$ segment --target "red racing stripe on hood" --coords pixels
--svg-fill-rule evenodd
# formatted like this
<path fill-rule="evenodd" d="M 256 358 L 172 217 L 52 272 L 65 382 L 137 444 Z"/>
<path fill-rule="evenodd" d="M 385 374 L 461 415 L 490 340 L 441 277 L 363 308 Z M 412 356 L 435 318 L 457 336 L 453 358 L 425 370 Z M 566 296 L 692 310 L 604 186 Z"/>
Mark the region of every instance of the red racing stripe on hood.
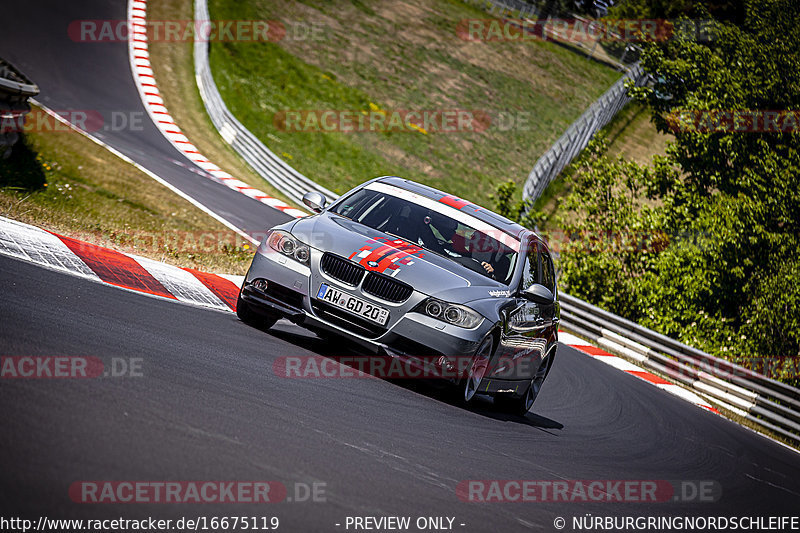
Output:
<path fill-rule="evenodd" d="M 370 271 L 375 271 L 383 273 L 387 270 L 396 270 L 401 265 L 409 264 L 414 256 L 418 258 L 424 257 L 423 248 L 399 239 L 386 241 L 370 239 L 369 243 L 350 255 L 348 259 L 356 261 Z M 369 252 L 365 256 L 364 252 Z M 375 264 L 374 266 L 369 263 Z"/>

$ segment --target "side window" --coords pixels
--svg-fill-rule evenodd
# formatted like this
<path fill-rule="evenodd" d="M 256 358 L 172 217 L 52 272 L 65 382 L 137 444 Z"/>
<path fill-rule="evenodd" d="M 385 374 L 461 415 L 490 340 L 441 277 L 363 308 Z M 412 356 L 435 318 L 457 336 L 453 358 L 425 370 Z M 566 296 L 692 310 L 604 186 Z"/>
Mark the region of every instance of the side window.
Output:
<path fill-rule="evenodd" d="M 363 215 L 364 210 L 369 206 L 376 194 L 375 192 L 362 189 L 356 192 L 347 198 L 334 208 L 333 212 L 344 216 L 348 218 L 354 219 L 359 216 Z"/>
<path fill-rule="evenodd" d="M 524 290 L 528 288 L 532 285 L 539 282 L 539 259 L 537 251 L 535 247 L 533 247 L 528 252 L 525 258 L 525 262 L 521 282 L 520 290 Z"/>
<path fill-rule="evenodd" d="M 529 249 L 525 259 L 525 264 L 521 281 L 520 290 L 525 290 L 535 283 L 540 283 L 553 292 L 555 289 L 556 281 L 554 267 L 551 256 L 538 243 L 534 241 Z"/>
<path fill-rule="evenodd" d="M 553 292 L 555 291 L 555 285 L 556 281 L 553 263 L 550 255 L 545 252 L 541 252 L 541 275 L 542 273 L 541 284 L 543 285 Z"/>

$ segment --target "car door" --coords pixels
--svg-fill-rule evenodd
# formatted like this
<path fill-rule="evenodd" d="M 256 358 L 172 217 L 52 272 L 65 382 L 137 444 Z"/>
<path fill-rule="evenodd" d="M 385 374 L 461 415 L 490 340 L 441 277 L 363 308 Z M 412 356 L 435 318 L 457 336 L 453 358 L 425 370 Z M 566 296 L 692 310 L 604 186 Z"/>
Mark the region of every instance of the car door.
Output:
<path fill-rule="evenodd" d="M 512 380 L 528 380 L 532 379 L 547 350 L 549 339 L 553 334 L 557 320 L 556 304 L 543 306 L 522 297 L 522 292 L 536 282 L 542 284 L 555 292 L 555 277 L 552 261 L 542 242 L 531 236 L 524 259 L 522 276 L 518 287 L 503 315 L 503 328 L 494 377 Z"/>

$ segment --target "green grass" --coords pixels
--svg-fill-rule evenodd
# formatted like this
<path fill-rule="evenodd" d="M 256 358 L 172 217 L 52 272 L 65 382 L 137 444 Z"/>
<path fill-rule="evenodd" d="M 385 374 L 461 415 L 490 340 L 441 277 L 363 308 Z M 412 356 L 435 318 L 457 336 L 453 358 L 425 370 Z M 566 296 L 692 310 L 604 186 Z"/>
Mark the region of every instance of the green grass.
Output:
<path fill-rule="evenodd" d="M 510 179 L 521 185 L 536 160 L 581 112 L 620 76 L 616 71 L 551 43 L 530 41 L 497 43 L 467 42 L 459 39 L 455 30 L 461 19 L 486 18 L 487 14 L 456 0 L 355 3 L 340 1 L 275 2 L 264 0 L 211 0 L 211 19 L 279 19 L 288 28 L 297 23 L 319 25 L 321 41 L 285 39 L 277 43 L 253 42 L 214 42 L 211 47 L 211 64 L 215 80 L 228 107 L 264 143 L 308 177 L 339 193 L 377 175 L 395 174 L 426 183 L 486 205 L 497 184 Z M 330 133 L 281 131 L 272 121 L 277 112 L 289 110 L 335 110 L 368 111 L 371 105 L 387 111 L 465 109 L 488 113 L 494 119 L 491 126 L 483 132 L 390 132 Z M 527 128 L 500 128 L 497 122 L 498 115 L 518 117 L 527 112 Z"/>
<path fill-rule="evenodd" d="M 613 120 L 603 130 L 609 142 L 609 156 L 621 156 L 627 160 L 631 160 L 641 164 L 651 165 L 653 155 L 665 155 L 667 143 L 674 137 L 665 134 L 659 133 L 650 121 L 650 115 L 647 109 L 641 104 L 637 102 L 631 102 L 617 114 Z"/>
<path fill-rule="evenodd" d="M 26 133 L 15 147 L 9 159 L 0 159 L 0 215 L 96 244 L 174 264 L 222 273 L 244 274 L 252 256 L 252 247 L 244 239 L 143 173 L 85 137 L 73 131 Z"/>

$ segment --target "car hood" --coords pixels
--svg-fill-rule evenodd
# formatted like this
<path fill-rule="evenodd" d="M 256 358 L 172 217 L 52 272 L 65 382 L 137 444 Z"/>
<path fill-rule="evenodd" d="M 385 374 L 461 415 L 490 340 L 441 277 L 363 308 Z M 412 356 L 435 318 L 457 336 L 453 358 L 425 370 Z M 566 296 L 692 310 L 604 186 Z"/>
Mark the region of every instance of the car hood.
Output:
<path fill-rule="evenodd" d="M 380 272 L 410 285 L 420 292 L 454 302 L 464 302 L 489 296 L 489 291 L 496 291 L 506 287 L 500 283 L 442 256 L 391 235 L 375 230 L 346 218 L 333 214 L 325 213 L 298 220 L 291 228 L 291 233 L 314 248 L 331 252 L 360 264 L 370 271 Z"/>

